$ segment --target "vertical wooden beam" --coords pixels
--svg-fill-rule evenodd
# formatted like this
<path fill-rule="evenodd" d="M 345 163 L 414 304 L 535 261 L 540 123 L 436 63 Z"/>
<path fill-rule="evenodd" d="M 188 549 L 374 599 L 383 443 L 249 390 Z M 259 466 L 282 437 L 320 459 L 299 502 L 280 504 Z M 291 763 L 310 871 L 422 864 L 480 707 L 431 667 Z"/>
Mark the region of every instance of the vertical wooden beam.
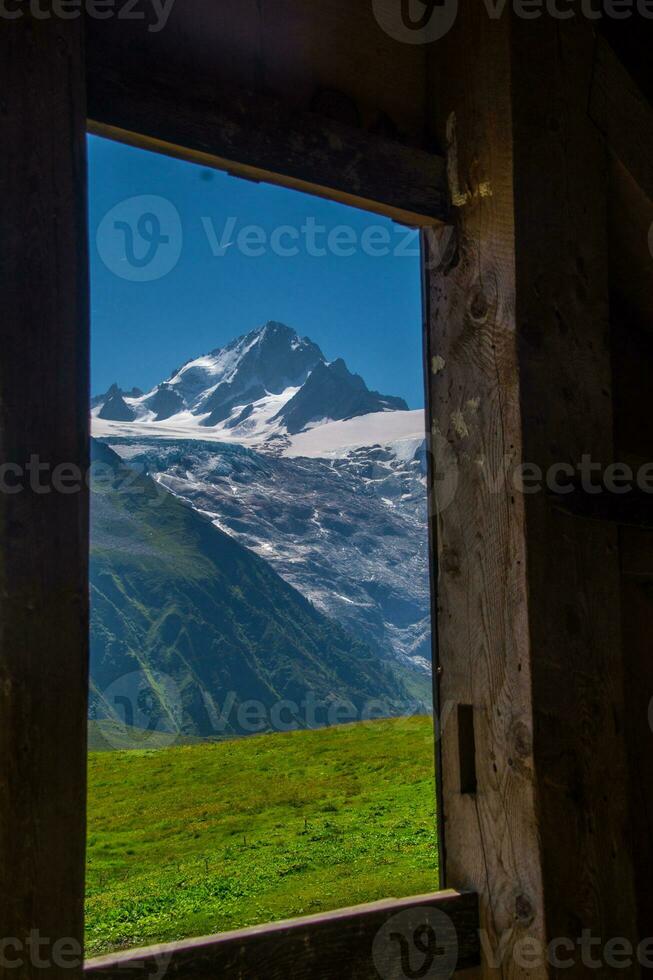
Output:
<path fill-rule="evenodd" d="M 505 21 L 490 21 L 483 5 L 473 0 L 461 3 L 457 23 L 449 35 L 434 46 L 435 94 L 441 140 L 448 148 L 449 182 L 456 223 L 453 239 L 442 238 L 441 262 L 431 251 L 431 397 L 437 472 L 436 493 L 447 491 L 438 506 L 438 643 L 441 674 L 439 699 L 442 721 L 442 768 L 446 881 L 468 882 L 481 895 L 481 917 L 488 944 L 505 950 L 505 977 L 517 976 L 512 949 L 527 934 L 544 937 L 543 904 L 533 779 L 529 644 L 526 593 L 524 500 L 506 487 L 493 487 L 504 467 L 519 461 L 522 456 L 515 313 L 515 244 L 510 82 L 510 38 Z M 473 707 L 477 793 L 461 793 L 460 704 Z"/>
<path fill-rule="evenodd" d="M 31 17 L 25 4 L 16 19 L 4 20 L 0 31 L 0 196 L 3 218 L 0 240 L 0 300 L 2 308 L 2 352 L 0 358 L 0 768 L 0 974 L 4 976 L 70 978 L 81 975 L 79 948 L 83 930 L 88 612 L 87 607 L 87 494 L 84 480 L 88 454 L 88 279 L 86 244 L 85 103 L 81 21 L 49 16 L 41 3 L 39 20 Z M 58 471 L 68 492 L 54 489 L 53 470 L 62 463 L 78 469 Z"/>
<path fill-rule="evenodd" d="M 568 977 L 587 973 L 578 942 L 587 928 L 604 943 L 617 936 L 636 940 L 632 867 L 627 824 L 617 542 L 615 529 L 554 513 L 545 492 L 521 492 L 515 468 L 527 462 L 546 472 L 555 463 L 578 465 L 586 453 L 605 466 L 612 461 L 612 413 L 608 340 L 606 150 L 586 114 L 593 58 L 593 34 L 585 20 L 521 19 L 507 12 L 493 19 L 477 0 L 461 0 L 455 28 L 432 48 L 438 131 L 448 150 L 449 184 L 456 215 L 455 235 L 431 276 L 431 399 L 442 486 L 449 489 L 454 473 L 459 483 L 454 498 L 438 513 L 440 703 L 446 721 L 442 746 L 447 887 L 472 887 L 481 893 L 482 924 L 505 977 L 556 975 L 547 958 L 527 957 L 523 941 L 533 937 L 543 951 L 550 939 L 563 938 L 574 944 Z M 458 705 L 473 706 L 477 793 L 462 793 Z M 495 975 L 486 956 L 485 975 Z M 613 975 L 606 966 L 596 976 Z"/>
<path fill-rule="evenodd" d="M 588 109 L 597 45 L 588 21 L 576 18 L 566 24 L 547 19 L 537 31 L 525 20 L 515 20 L 513 32 L 513 75 L 516 243 L 516 299 L 524 453 L 545 471 L 560 462 L 578 467 L 585 457 L 603 470 L 615 460 L 609 313 L 608 224 L 609 159 L 606 144 L 589 119 Z M 585 928 L 604 943 L 620 937 L 637 942 L 633 860 L 628 807 L 618 534 L 616 526 L 563 516 L 549 506 L 546 493 L 526 496 L 529 615 L 538 809 L 548 937 L 578 937 Z M 606 963 L 597 975 L 615 976 Z M 636 962 L 624 975 L 640 976 Z"/>

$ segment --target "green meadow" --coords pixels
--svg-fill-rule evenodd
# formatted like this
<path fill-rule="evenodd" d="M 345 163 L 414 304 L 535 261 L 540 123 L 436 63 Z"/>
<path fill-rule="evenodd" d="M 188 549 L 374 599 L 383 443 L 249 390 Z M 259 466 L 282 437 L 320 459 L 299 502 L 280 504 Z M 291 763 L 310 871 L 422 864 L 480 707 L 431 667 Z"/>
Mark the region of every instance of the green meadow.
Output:
<path fill-rule="evenodd" d="M 438 888 L 432 720 L 424 716 L 306 731 L 270 734 L 221 742 L 89 752 L 87 907 L 87 956 L 201 935 L 382 899 L 429 892 Z M 91 747 L 102 741 L 92 737 Z"/>

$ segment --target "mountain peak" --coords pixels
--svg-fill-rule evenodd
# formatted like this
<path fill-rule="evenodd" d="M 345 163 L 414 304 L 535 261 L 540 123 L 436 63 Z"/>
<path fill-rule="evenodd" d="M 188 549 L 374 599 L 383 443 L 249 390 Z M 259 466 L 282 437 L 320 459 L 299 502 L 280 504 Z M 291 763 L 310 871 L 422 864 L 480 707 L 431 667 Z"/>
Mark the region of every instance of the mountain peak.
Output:
<path fill-rule="evenodd" d="M 98 417 L 105 420 L 120 421 L 130 422 L 135 420 L 136 414 L 127 404 L 119 387 L 115 383 L 109 388 L 99 412 Z"/>
<path fill-rule="evenodd" d="M 204 428 L 222 427 L 231 434 L 231 441 L 257 433 L 263 441 L 275 435 L 295 434 L 314 422 L 345 419 L 370 413 L 408 409 L 404 401 L 369 390 L 362 377 L 350 372 L 342 357 L 328 362 L 318 345 L 282 321 L 270 320 L 207 354 L 189 360 L 143 397 L 140 392 L 124 393 L 114 384 L 106 395 L 94 400 L 94 414 L 102 420 L 160 422 L 185 415 L 184 427 L 194 415 L 198 426 Z"/>
<path fill-rule="evenodd" d="M 280 335 L 298 337 L 296 331 L 285 323 L 279 321 L 269 320 L 257 330 L 262 334 Z"/>
<path fill-rule="evenodd" d="M 328 364 L 323 362 L 317 365 L 303 386 L 283 407 L 276 417 L 283 421 L 289 434 L 296 434 L 312 423 L 328 420 L 341 420 L 383 411 L 407 410 L 408 406 L 403 399 L 382 395 L 375 391 L 370 391 L 361 376 L 350 372 L 343 358 L 339 358 Z"/>
<path fill-rule="evenodd" d="M 307 337 L 300 337 L 295 329 L 279 321 L 268 321 L 243 339 L 256 338 L 260 346 L 265 349 L 276 348 L 287 351 L 289 356 L 299 349 L 309 349 L 319 354 L 319 359 L 324 360 L 323 354 L 317 345 Z"/>

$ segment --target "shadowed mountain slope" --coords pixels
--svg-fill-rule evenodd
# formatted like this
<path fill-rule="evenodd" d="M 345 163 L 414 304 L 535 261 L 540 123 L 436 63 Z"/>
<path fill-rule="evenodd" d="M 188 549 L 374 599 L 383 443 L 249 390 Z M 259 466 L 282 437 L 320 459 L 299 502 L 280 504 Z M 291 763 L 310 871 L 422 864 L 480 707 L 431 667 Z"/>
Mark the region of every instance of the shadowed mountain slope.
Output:
<path fill-rule="evenodd" d="M 96 473 L 92 487 L 91 598 L 92 610 L 91 647 L 92 713 L 96 718 L 115 718 L 146 727 L 204 735 L 238 734 L 274 727 L 269 721 L 273 708 L 283 700 L 314 703 L 314 723 L 326 722 L 328 705 L 347 704 L 357 717 L 372 700 L 383 702 L 375 713 L 396 714 L 409 707 L 408 694 L 389 666 L 369 646 L 354 638 L 322 614 L 263 560 L 214 526 L 210 520 L 122 462 L 109 447 L 94 442 L 93 451 Z M 243 722 L 243 703 L 253 699 L 259 703 L 260 729 Z M 306 724 L 306 713 L 302 707 L 296 719 L 297 728 Z M 140 679 L 131 689 L 125 677 L 131 673 Z M 293 712 L 285 711 L 284 725 Z M 130 703 L 130 689 L 138 703 Z"/>

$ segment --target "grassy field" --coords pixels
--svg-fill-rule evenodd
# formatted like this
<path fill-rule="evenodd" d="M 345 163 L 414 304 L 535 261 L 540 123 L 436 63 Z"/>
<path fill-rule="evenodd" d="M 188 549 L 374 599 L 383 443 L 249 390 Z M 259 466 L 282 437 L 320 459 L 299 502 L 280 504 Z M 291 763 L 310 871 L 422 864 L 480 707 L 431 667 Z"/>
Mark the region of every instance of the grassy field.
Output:
<path fill-rule="evenodd" d="M 434 809 L 433 732 L 431 718 L 417 717 L 319 730 L 257 736 L 239 740 L 146 750 L 89 753 L 89 831 L 87 895 L 87 955 L 217 932 L 382 898 L 429 892 L 438 886 Z"/>

